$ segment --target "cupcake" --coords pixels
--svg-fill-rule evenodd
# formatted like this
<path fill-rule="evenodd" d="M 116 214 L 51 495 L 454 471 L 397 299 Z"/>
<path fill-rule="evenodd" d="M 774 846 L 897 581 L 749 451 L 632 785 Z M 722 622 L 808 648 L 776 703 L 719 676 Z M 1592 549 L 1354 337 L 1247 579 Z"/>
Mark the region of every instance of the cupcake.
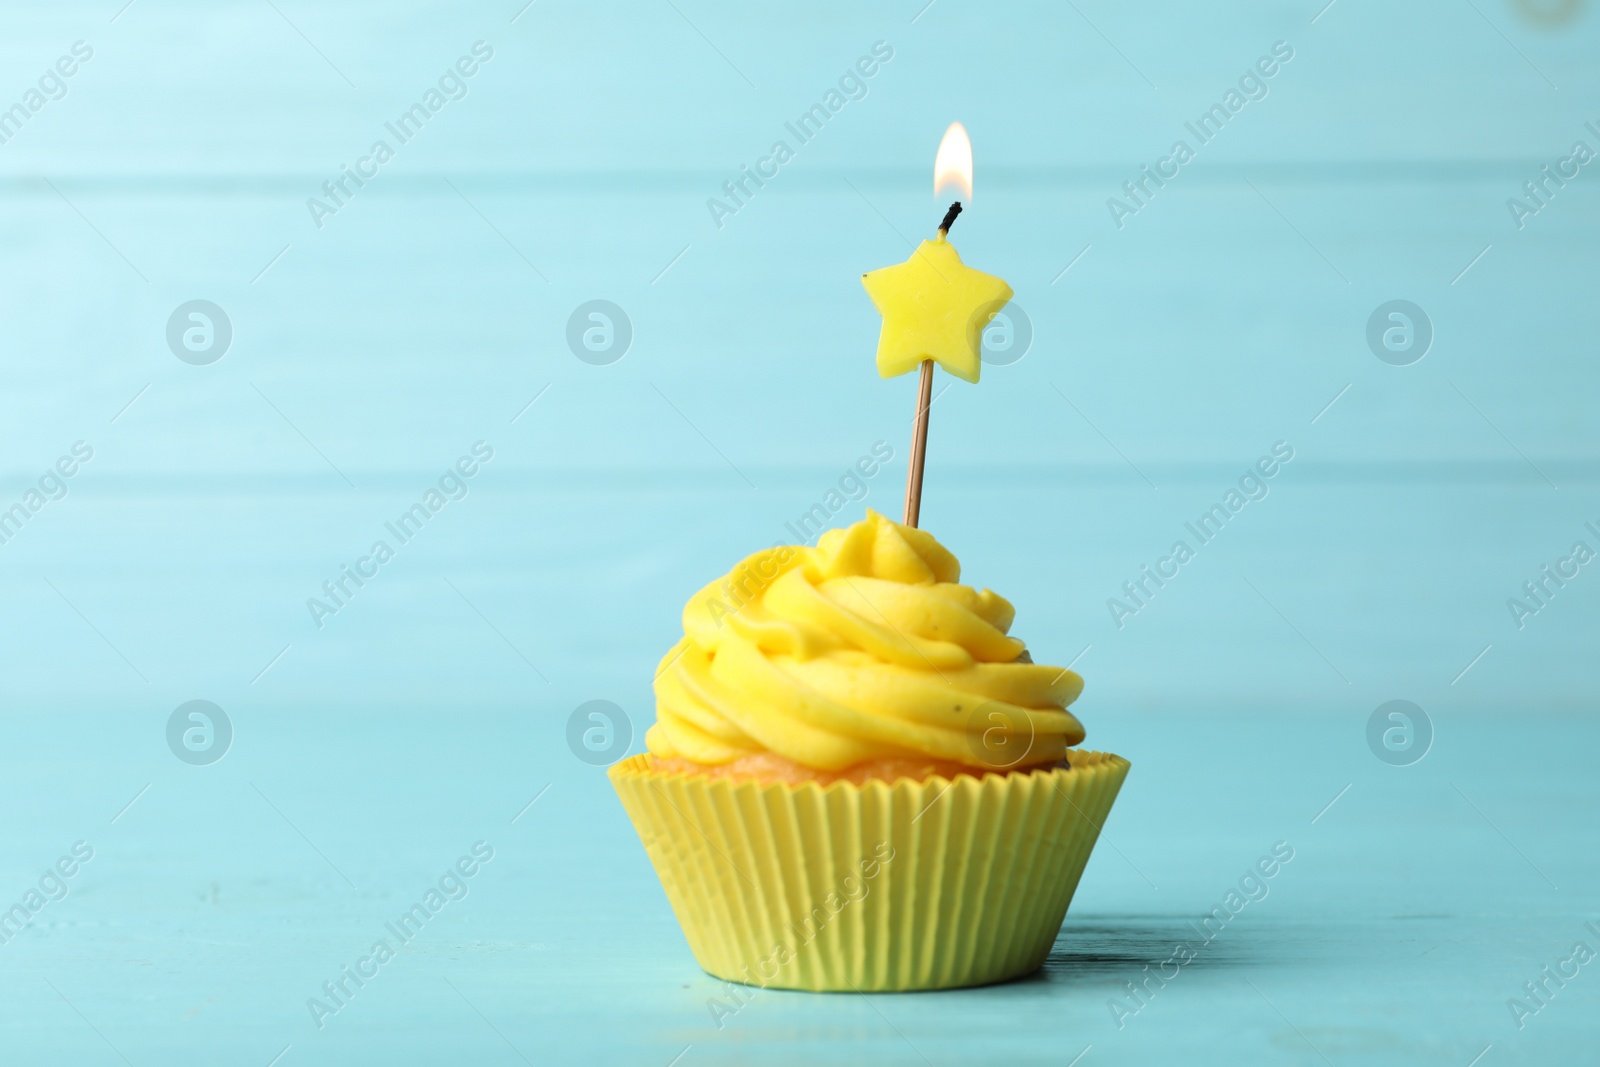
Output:
<path fill-rule="evenodd" d="M 815 547 L 779 546 L 752 555 L 689 599 L 683 614 L 684 636 L 663 658 L 656 673 L 657 720 L 646 735 L 647 752 L 615 764 L 609 772 L 700 966 L 717 978 L 760 986 L 819 991 L 906 991 L 980 985 L 1025 975 L 1044 962 L 1129 764 L 1119 756 L 1076 748 L 1085 732 L 1068 707 L 1082 690 L 1082 678 L 1068 669 L 1034 663 L 1022 641 L 1008 635 L 1015 610 L 998 594 L 961 584 L 958 560 L 928 533 L 869 512 L 862 522 L 823 534 Z"/>

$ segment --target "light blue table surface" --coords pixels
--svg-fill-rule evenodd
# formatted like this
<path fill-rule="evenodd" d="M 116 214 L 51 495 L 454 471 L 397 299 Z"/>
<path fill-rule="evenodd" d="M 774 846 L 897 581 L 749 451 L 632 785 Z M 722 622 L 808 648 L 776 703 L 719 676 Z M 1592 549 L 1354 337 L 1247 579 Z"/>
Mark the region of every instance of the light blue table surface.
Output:
<path fill-rule="evenodd" d="M 92 455 L 0 545 L 0 913 L 77 846 L 89 858 L 0 950 L 0 1062 L 21 1064 L 1022 1063 L 1554 1064 L 1591 1062 L 1600 1032 L 1600 964 L 1555 985 L 1540 972 L 1600 942 L 1595 671 L 1600 581 L 1586 564 L 1520 621 L 1507 604 L 1581 542 L 1600 551 L 1596 162 L 1518 221 L 1507 202 L 1584 145 L 1600 152 L 1600 16 L 1583 0 L 979 5 L 952 0 L 772 7 L 709 2 L 424 4 L 104 2 L 7 5 L 0 22 L 0 514 L 76 447 Z M 878 321 L 857 276 L 901 259 L 939 218 L 928 176 L 939 133 L 956 118 L 973 131 L 978 190 L 952 236 L 968 263 L 1008 278 L 1034 335 L 1027 354 L 937 398 L 922 523 L 962 558 L 966 580 L 1007 595 L 1035 657 L 1079 669 L 1089 742 L 1134 762 L 1048 965 L 1032 979 L 979 991 L 872 997 L 763 992 L 716 1026 L 718 984 L 698 970 L 605 775 L 568 749 L 567 718 L 592 698 L 619 704 L 641 751 L 655 662 L 677 637 L 686 596 L 748 552 L 775 542 L 880 440 L 895 457 L 833 521 L 899 511 L 914 382 L 877 380 L 871 360 Z M 477 841 L 494 854 L 416 938 L 319 1029 L 306 1005 Z M 1280 441 L 1294 459 L 1135 615 L 1114 620 L 1112 599 Z M 494 458 L 322 626 L 306 606 L 479 441 Z M 1111 1005 L 1280 841 L 1295 857 L 1198 957 L 1130 1017 Z M 877 45 L 893 56 L 720 228 L 706 205 Z M 493 56 L 320 228 L 307 206 L 475 45 Z M 167 746 L 168 717 L 190 699 L 224 708 L 234 736 L 221 761 L 190 766 Z M 619 362 L 593 366 L 568 348 L 568 317 L 596 298 L 623 308 L 634 338 Z M 1420 762 L 1386 765 L 1368 745 L 1368 718 L 1390 699 L 1418 704 L 1434 736 Z M 1423 308 L 1434 337 L 1421 360 L 1393 366 L 1368 347 L 1368 318 L 1397 298 Z M 167 320 L 192 299 L 220 305 L 233 333 L 223 358 L 202 366 L 175 358 Z M 1279 43 L 1293 54 L 1205 145 L 1186 130 Z M 1118 227 L 1106 203 L 1181 138 L 1195 156 Z M 1541 980 L 1548 1002 L 1518 1020 L 1507 1002 Z"/>

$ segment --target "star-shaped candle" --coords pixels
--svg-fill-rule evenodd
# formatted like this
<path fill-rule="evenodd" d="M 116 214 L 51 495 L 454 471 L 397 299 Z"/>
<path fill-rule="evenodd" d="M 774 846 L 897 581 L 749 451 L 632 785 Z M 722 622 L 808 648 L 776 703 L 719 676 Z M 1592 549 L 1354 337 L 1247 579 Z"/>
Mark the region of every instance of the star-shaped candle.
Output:
<path fill-rule="evenodd" d="M 981 331 L 1013 295 L 1006 281 L 964 265 L 942 228 L 936 240 L 924 240 L 906 262 L 864 274 L 862 282 L 884 319 L 876 358 L 880 376 L 887 379 L 916 369 L 926 362 L 933 362 L 964 381 L 975 383 L 979 380 Z"/>
<path fill-rule="evenodd" d="M 982 330 L 1010 299 L 1013 291 L 1004 280 L 964 265 L 946 235 L 963 208 L 959 200 L 952 204 L 940 225 L 935 240 L 923 240 L 906 262 L 863 274 L 863 285 L 883 318 L 876 363 L 881 377 L 895 377 L 920 367 L 919 396 L 907 482 L 904 525 L 916 526 L 919 514 L 934 363 L 963 380 L 974 383 L 979 380 Z M 959 121 L 947 128 L 935 159 L 935 197 L 948 184 L 959 185 L 970 202 L 972 194 L 972 144 Z"/>

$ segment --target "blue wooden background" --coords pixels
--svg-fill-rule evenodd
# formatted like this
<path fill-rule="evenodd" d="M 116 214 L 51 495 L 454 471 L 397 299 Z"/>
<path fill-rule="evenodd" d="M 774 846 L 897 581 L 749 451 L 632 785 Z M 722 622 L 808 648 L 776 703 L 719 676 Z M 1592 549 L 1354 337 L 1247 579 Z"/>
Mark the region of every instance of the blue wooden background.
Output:
<path fill-rule="evenodd" d="M 376 4 L 105 2 L 6 4 L 0 24 L 0 158 L 0 511 L 20 501 L 77 441 L 94 455 L 1 546 L 0 908 L 20 901 L 78 840 L 94 853 L 0 950 L 0 1045 L 21 1062 L 212 1064 L 623 1062 L 1143 1063 L 1176 1051 L 1196 1062 L 1573 1063 L 1599 1038 L 1600 979 L 1583 968 L 1519 1026 L 1507 1001 L 1598 934 L 1594 673 L 1597 579 L 1586 565 L 1519 628 L 1506 603 L 1600 524 L 1594 249 L 1600 221 L 1591 163 L 1518 224 L 1506 202 L 1584 143 L 1600 151 L 1600 16 L 1583 0 L 1176 4 L 824 3 L 789 9 L 700 1 Z M 1010 597 L 1037 657 L 1078 666 L 1090 744 L 1128 755 L 1135 768 L 1045 972 L 1025 982 L 969 993 L 870 998 L 761 993 L 722 1024 L 603 772 L 568 749 L 568 716 L 591 698 L 623 708 L 638 752 L 652 714 L 648 679 L 689 593 L 813 506 L 880 439 L 897 457 L 836 520 L 898 509 L 914 382 L 874 377 L 875 316 L 857 276 L 902 258 L 939 218 L 928 177 L 939 133 L 957 118 L 975 139 L 977 193 L 953 235 L 967 262 L 1009 279 L 1034 334 L 1027 354 L 936 401 L 923 522 L 962 558 L 968 579 Z M 305 1003 L 478 840 L 496 855 L 430 926 L 319 1030 Z M 1119 1028 L 1110 1005 L 1279 840 L 1297 856 L 1198 958 Z M 1295 459 L 1121 628 L 1107 605 L 1279 441 Z M 480 440 L 494 459 L 321 628 L 306 606 Z M 894 56 L 720 228 L 706 205 L 878 44 Z M 1368 748 L 1368 717 L 1391 699 L 1413 700 L 1432 722 L 1432 751 L 1411 766 L 1387 766 Z M 191 767 L 167 747 L 168 716 L 195 698 L 224 708 L 235 735 L 225 759 Z M 1424 359 L 1396 367 L 1368 347 L 1368 317 L 1396 298 L 1421 306 L 1434 334 Z M 634 338 L 619 362 L 593 366 L 568 348 L 568 317 L 596 298 L 623 308 Z M 167 320 L 191 299 L 221 306 L 234 336 L 220 361 L 193 366 L 168 347 Z M 1185 131 L 1279 42 L 1294 54 L 1208 144 Z M 385 130 L 481 40 L 493 54 L 403 146 Z M 1119 228 L 1106 203 L 1182 138 L 1196 157 Z M 319 228 L 306 203 L 383 138 L 396 155 Z M 79 42 L 93 54 L 68 78 L 39 80 Z"/>

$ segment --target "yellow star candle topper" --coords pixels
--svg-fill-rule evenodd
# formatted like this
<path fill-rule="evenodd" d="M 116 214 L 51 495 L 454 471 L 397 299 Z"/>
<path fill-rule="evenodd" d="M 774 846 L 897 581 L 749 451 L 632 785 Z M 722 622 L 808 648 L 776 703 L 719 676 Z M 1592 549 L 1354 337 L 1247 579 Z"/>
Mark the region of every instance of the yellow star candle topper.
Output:
<path fill-rule="evenodd" d="M 880 376 L 887 379 L 917 369 L 925 361 L 933 360 L 954 376 L 973 384 L 979 381 L 981 332 L 1013 296 L 1012 288 L 1002 279 L 964 265 L 942 228 L 936 240 L 922 242 L 906 262 L 863 274 L 863 284 L 883 319 L 876 359 Z"/>
<path fill-rule="evenodd" d="M 876 359 L 881 378 L 895 377 L 920 367 L 918 398 L 907 477 L 904 524 L 915 528 L 919 520 L 934 363 L 967 382 L 979 382 L 982 330 L 1009 301 L 1013 293 L 1006 281 L 964 265 L 946 234 L 963 207 L 960 202 L 953 203 L 939 226 L 936 240 L 922 242 L 905 263 L 863 274 L 863 285 L 883 319 Z M 936 198 L 945 184 L 957 184 L 971 199 L 973 170 L 971 141 L 960 122 L 950 124 L 939 146 L 935 161 L 934 190 Z"/>

